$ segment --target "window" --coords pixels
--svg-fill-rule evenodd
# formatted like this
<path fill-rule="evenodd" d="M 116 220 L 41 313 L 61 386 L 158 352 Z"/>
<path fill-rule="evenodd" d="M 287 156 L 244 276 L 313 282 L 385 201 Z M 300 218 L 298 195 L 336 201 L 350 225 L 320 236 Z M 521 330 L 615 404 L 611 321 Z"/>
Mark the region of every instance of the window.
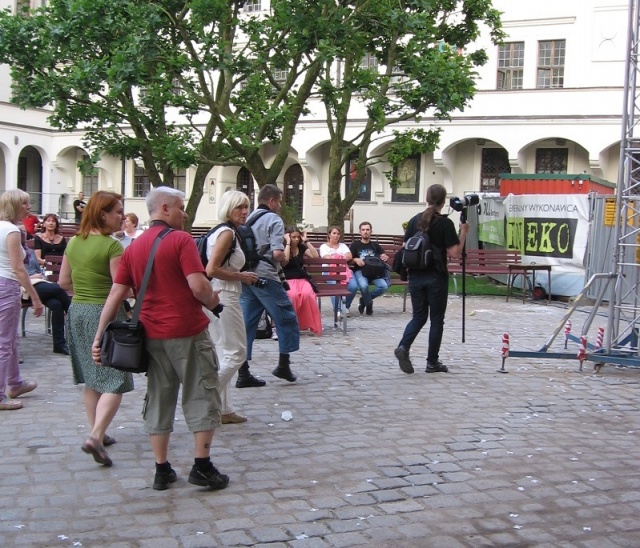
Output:
<path fill-rule="evenodd" d="M 365 169 L 365 178 L 361 181 L 355 181 L 356 173 L 356 165 L 357 155 L 353 155 L 350 159 L 345 174 L 345 189 L 348 193 L 354 185 L 359 185 L 359 192 L 356 198 L 356 201 L 371 201 L 371 170 L 368 168 Z"/>
<path fill-rule="evenodd" d="M 376 57 L 370 54 L 366 54 L 362 59 L 360 63 L 360 67 L 361 69 L 377 71 L 378 66 L 378 62 Z"/>
<path fill-rule="evenodd" d="M 539 41 L 538 61 L 537 88 L 563 88 L 565 55 L 565 40 L 553 40 L 549 41 Z"/>
<path fill-rule="evenodd" d="M 482 148 L 481 172 L 480 191 L 493 192 L 499 191 L 500 187 L 500 173 L 510 173 L 511 169 L 509 164 L 507 151 L 502 148 Z"/>
<path fill-rule="evenodd" d="M 406 158 L 398 167 L 394 169 L 394 177 L 399 181 L 399 185 L 392 188 L 392 201 L 399 202 L 418 202 L 420 170 L 420 156 Z"/>
<path fill-rule="evenodd" d="M 179 190 L 186 193 L 186 168 L 176 168 L 174 175 L 174 187 Z"/>
<path fill-rule="evenodd" d="M 236 182 L 236 190 L 243 192 L 247 195 L 249 199 L 250 209 L 253 210 L 254 200 L 254 183 L 253 178 L 249 170 L 243 167 L 239 171 L 237 175 Z"/>
<path fill-rule="evenodd" d="M 133 197 L 145 197 L 150 190 L 150 185 L 149 178 L 144 167 L 139 166 L 135 164 L 134 175 L 134 180 Z"/>
<path fill-rule="evenodd" d="M 289 206 L 294 214 L 297 222 L 303 220 L 304 179 L 302 169 L 299 164 L 294 164 L 287 169 L 284 176 L 284 183 L 283 202 Z"/>
<path fill-rule="evenodd" d="M 522 89 L 523 85 L 524 46 L 524 42 L 513 42 L 499 46 L 498 70 L 497 79 L 497 89 L 501 90 Z"/>
<path fill-rule="evenodd" d="M 289 73 L 289 69 L 274 69 L 273 72 L 273 77 L 275 81 L 281 84 L 285 83 Z"/>
<path fill-rule="evenodd" d="M 98 176 L 98 168 L 93 168 L 90 173 L 83 175 L 83 186 L 82 184 L 83 191 L 86 197 L 90 196 L 94 193 L 98 191 L 98 183 L 99 185 Z M 88 164 L 90 161 L 89 155 L 84 155 L 82 160 Z"/>
<path fill-rule="evenodd" d="M 536 150 L 536 159 L 535 172 L 553 174 L 561 173 L 566 174 L 568 169 L 568 148 L 540 148 Z"/>
<path fill-rule="evenodd" d="M 176 96 L 181 96 L 183 92 L 181 84 L 179 79 L 175 77 L 172 81 L 172 93 Z"/>
<path fill-rule="evenodd" d="M 245 2 L 244 7 L 244 11 L 247 12 L 257 12 L 262 10 L 261 5 L 261 0 L 249 0 Z"/>

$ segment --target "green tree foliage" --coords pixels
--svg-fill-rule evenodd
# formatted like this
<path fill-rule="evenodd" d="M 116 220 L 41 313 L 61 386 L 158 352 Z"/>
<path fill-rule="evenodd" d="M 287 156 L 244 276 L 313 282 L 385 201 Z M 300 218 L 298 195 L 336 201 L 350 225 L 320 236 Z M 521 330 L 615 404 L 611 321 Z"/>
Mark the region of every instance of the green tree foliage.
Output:
<path fill-rule="evenodd" d="M 358 152 L 359 178 L 367 165 L 381 159 L 369 155 L 370 146 L 388 126 L 398 133 L 390 158 L 401 158 L 404 150 L 417 147 L 426 150 L 435 146 L 434 134 L 407 131 L 400 125 L 423 114 L 437 119 L 465 106 L 473 94 L 473 67 L 486 59 L 484 52 L 457 52 L 477 37 L 481 26 L 499 38 L 499 18 L 488 0 L 271 0 L 270 9 L 255 15 L 243 12 L 244 0 L 51 0 L 44 8 L 17 16 L 0 12 L 0 62 L 11 66 L 13 101 L 23 108 L 51 107 L 50 124 L 63 130 L 83 129 L 92 158 L 101 153 L 142 160 L 152 185 L 173 185 L 174 170 L 196 165 L 196 173 L 187 211 L 192 220 L 202 197 L 205 179 L 213 165 L 246 166 L 260 185 L 276 182 L 286 163 L 299 118 L 307 113 L 312 101 L 324 103 L 331 135 L 328 223 L 340 220 L 356 198 L 356 189 L 340 197 L 341 172 L 351 153 Z M 364 104 L 368 118 L 353 135 L 346 132 L 352 102 Z M 366 53 L 376 56 L 381 70 L 363 69 L 359 64 Z M 405 75 L 399 82 L 392 79 L 396 70 Z M 269 154 L 260 154 L 268 143 Z"/>
<path fill-rule="evenodd" d="M 355 184 L 342 195 L 341 190 L 345 165 L 356 154 L 356 181 L 364 180 L 367 166 L 385 160 L 393 167 L 387 174 L 391 185 L 397 184 L 392 170 L 409 156 L 435 150 L 440 132 L 437 128 L 415 129 L 415 122 L 446 119 L 453 111 L 463 110 L 475 93 L 474 69 L 488 59 L 485 50 L 466 51 L 467 47 L 484 31 L 490 34 L 495 43 L 502 38 L 499 13 L 491 7 L 491 0 L 382 0 L 377 2 L 358 1 L 351 3 L 351 16 L 345 21 L 352 39 L 344 55 L 338 55 L 341 74 L 336 78 L 333 66 L 327 64 L 319 82 L 320 98 L 325 107 L 327 123 L 331 138 L 329 156 L 328 193 L 328 224 L 340 224 L 357 197 L 359 185 Z M 394 135 L 393 142 L 383 154 L 372 153 L 376 143 L 385 133 Z M 354 125 L 354 112 L 366 112 L 367 118 Z M 363 63 L 365 57 L 375 59 L 376 63 Z"/>
<path fill-rule="evenodd" d="M 142 159 L 152 185 L 173 185 L 174 169 L 197 165 L 193 190 L 186 209 L 192 219 L 203 194 L 205 177 L 213 165 L 247 166 L 260 185 L 275 182 L 286 161 L 296 126 L 322 66 L 333 49 L 331 37 L 336 19 L 331 16 L 332 1 L 274 0 L 270 12 L 259 17 L 241 16 L 242 0 L 150 0 L 142 3 L 136 0 L 51 0 L 45 8 L 15 17 L 7 12 L 0 13 L 0 62 L 11 65 L 13 101 L 23 108 L 51 107 L 50 124 L 63 130 L 85 129 L 87 149 L 121 157 Z M 271 143 L 273 150 L 267 166 L 258 152 L 265 143 Z"/>

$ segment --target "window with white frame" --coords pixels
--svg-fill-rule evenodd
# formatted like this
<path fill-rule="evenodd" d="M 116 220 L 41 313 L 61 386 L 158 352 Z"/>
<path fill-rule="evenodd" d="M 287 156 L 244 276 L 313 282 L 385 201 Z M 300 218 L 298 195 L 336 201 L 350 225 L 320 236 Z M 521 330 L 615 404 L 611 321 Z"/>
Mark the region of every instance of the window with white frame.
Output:
<path fill-rule="evenodd" d="M 371 201 L 371 183 L 372 173 L 369 168 L 365 168 L 365 177 L 361 180 L 357 180 L 357 172 L 356 161 L 358 157 L 358 154 L 353 154 L 350 158 L 345 171 L 345 186 L 346 192 L 350 191 L 354 185 L 357 185 L 359 190 L 355 201 Z"/>
<path fill-rule="evenodd" d="M 134 170 L 134 176 L 133 197 L 146 197 L 151 187 L 148 175 L 144 167 L 140 166 L 136 164 Z"/>
<path fill-rule="evenodd" d="M 498 58 L 497 89 L 502 90 L 522 89 L 523 85 L 524 46 L 524 42 L 513 42 L 504 44 L 499 46 Z"/>
<path fill-rule="evenodd" d="M 186 193 L 186 168 L 176 168 L 174 174 L 174 184 L 175 188 L 181 191 Z"/>
<path fill-rule="evenodd" d="M 564 81 L 565 47 L 565 40 L 546 40 L 548 41 L 539 41 L 537 83 L 537 88 L 544 89 L 562 88 Z"/>
<path fill-rule="evenodd" d="M 413 156 L 402 161 L 394 170 L 394 177 L 398 180 L 399 184 L 392 189 L 392 201 L 397 202 L 417 202 L 419 194 L 420 168 L 420 156 Z"/>
<path fill-rule="evenodd" d="M 362 58 L 360 64 L 360 68 L 367 70 L 377 70 L 378 66 L 378 61 L 376 57 L 368 53 Z"/>
<path fill-rule="evenodd" d="M 250 0 L 246 1 L 243 8 L 245 12 L 258 12 L 262 10 L 261 4 L 261 0 Z"/>
<path fill-rule="evenodd" d="M 82 186 L 84 194 L 88 197 L 99 190 L 99 178 L 98 176 L 99 172 L 97 168 L 93 168 L 91 172 L 83 175 L 83 184 Z M 82 160 L 88 164 L 89 160 L 89 155 L 84 155 Z"/>
<path fill-rule="evenodd" d="M 273 69 L 273 77 L 275 81 L 281 84 L 285 83 L 289 73 L 289 69 Z"/>

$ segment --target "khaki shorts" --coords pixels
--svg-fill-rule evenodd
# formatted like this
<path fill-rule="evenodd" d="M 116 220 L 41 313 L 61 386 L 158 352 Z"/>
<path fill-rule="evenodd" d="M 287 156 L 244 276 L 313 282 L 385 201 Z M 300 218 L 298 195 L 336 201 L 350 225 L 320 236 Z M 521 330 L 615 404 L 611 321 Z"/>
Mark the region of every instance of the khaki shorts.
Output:
<path fill-rule="evenodd" d="M 218 363 L 213 344 L 206 329 L 196 336 L 170 339 L 147 339 L 147 351 L 150 356 L 147 391 L 143 405 L 144 431 L 151 435 L 160 435 L 172 432 L 180 386 L 182 385 L 182 410 L 189 430 L 193 432 L 213 430 L 220 425 L 221 404 L 218 377 Z"/>

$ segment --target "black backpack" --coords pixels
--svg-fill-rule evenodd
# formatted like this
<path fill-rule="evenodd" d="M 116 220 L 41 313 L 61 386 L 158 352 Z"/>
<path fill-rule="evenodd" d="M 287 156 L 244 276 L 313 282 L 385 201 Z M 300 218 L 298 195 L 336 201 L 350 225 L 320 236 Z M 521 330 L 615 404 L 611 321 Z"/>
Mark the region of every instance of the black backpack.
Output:
<path fill-rule="evenodd" d="M 432 245 L 428 231 L 419 231 L 407 240 L 403 249 L 402 263 L 404 267 L 410 270 L 420 270 L 425 271 L 440 270 L 439 265 L 441 262 L 441 256 Z"/>
<path fill-rule="evenodd" d="M 206 269 L 208 263 L 207 252 L 207 241 L 210 236 L 222 227 L 229 227 L 233 229 L 233 237 L 232 244 L 223 261 L 222 264 L 228 261 L 235 250 L 236 246 L 236 232 L 233 226 L 229 221 L 218 225 L 212 228 L 205 234 L 194 239 L 203 265 Z"/>
<path fill-rule="evenodd" d="M 239 237 L 240 244 L 245 256 L 245 264 L 242 270 L 250 270 L 256 267 L 261 260 L 265 261 L 272 264 L 266 257 L 259 253 L 258 247 L 252 225 L 261 217 L 267 213 L 271 213 L 271 211 L 267 209 L 260 209 L 246 224 L 240 225 L 237 229 L 237 233 Z"/>

